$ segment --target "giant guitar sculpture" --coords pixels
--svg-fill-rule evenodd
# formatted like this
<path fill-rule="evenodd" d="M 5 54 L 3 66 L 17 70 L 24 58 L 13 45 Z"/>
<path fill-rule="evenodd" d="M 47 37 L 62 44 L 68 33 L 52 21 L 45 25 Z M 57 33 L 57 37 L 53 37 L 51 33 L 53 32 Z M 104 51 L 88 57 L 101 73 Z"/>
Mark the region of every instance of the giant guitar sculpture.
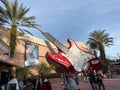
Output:
<path fill-rule="evenodd" d="M 39 31 L 51 42 L 59 49 L 59 52 L 57 54 L 53 54 L 49 52 L 46 53 L 48 54 L 46 54 L 49 59 L 63 66 L 70 74 L 78 72 L 78 73 L 83 71 L 87 71 L 88 70 L 90 66 L 91 65 L 95 66 L 96 64 L 96 67 L 99 65 L 99 67 L 97 69 L 98 70 L 100 69 L 100 64 L 100 60 L 94 56 L 91 52 L 83 50 L 77 46 L 77 45 L 73 40 L 69 38 L 68 40 L 69 46 L 69 48 L 68 48 L 61 43 L 57 40 L 50 34 L 47 32 L 45 32 L 41 30 Z M 99 62 L 91 64 L 90 64 L 91 60 L 93 62 L 97 60 Z M 97 68 L 94 68 L 95 69 Z"/>

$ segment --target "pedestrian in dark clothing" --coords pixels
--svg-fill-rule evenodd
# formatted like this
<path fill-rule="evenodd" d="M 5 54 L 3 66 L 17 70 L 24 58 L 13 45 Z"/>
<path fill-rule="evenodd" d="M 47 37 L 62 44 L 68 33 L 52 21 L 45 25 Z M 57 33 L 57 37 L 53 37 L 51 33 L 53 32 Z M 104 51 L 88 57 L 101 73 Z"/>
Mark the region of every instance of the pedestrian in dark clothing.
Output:
<path fill-rule="evenodd" d="M 26 85 L 27 79 L 25 75 L 23 78 L 23 85 Z"/>
<path fill-rule="evenodd" d="M 98 90 L 97 80 L 93 70 L 94 69 L 90 68 L 90 71 L 88 75 L 91 87 L 92 87 L 92 90 Z"/>
<path fill-rule="evenodd" d="M 8 80 L 8 75 L 5 74 L 0 77 L 2 77 L 0 83 L 1 90 L 5 90 L 9 79 Z"/>
<path fill-rule="evenodd" d="M 31 79 L 27 79 L 26 82 L 26 84 L 24 88 L 22 89 L 25 90 L 34 90 L 34 85 L 33 87 L 32 80 Z"/>
<path fill-rule="evenodd" d="M 66 74 L 68 73 L 61 73 L 61 84 L 64 85 L 68 82 L 67 81 L 66 79 L 68 75 Z"/>
<path fill-rule="evenodd" d="M 52 90 L 50 81 L 49 81 L 43 74 L 38 82 L 37 86 L 37 90 Z"/>
<path fill-rule="evenodd" d="M 97 81 L 99 90 L 101 90 L 101 86 L 103 89 L 104 90 L 105 90 L 105 87 L 103 81 L 103 76 L 98 70 L 97 75 Z"/>
<path fill-rule="evenodd" d="M 32 75 L 32 80 L 31 78 L 32 81 L 32 85 L 33 83 L 34 89 L 32 90 L 36 90 L 36 80 L 34 75 Z"/>

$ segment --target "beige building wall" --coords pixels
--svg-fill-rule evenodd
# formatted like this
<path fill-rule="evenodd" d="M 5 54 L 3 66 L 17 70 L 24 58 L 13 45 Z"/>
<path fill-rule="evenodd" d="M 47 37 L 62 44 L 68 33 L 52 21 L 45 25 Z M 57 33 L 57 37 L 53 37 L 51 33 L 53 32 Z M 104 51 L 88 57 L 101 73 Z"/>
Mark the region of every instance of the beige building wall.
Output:
<path fill-rule="evenodd" d="M 25 45 L 26 43 L 30 43 L 33 44 L 38 45 L 39 49 L 38 47 L 39 51 L 38 49 L 39 53 L 38 63 L 39 61 L 39 63 L 43 63 L 43 62 L 47 64 L 49 67 L 49 65 L 51 62 L 54 66 L 55 64 L 56 69 L 57 70 L 52 72 L 61 72 L 66 70 L 58 64 L 51 61 L 52 60 L 46 59 L 46 54 L 48 51 L 55 54 L 56 52 L 57 54 L 58 50 L 52 43 L 48 42 L 36 37 L 29 35 L 25 35 L 21 37 L 20 36 L 18 37 L 19 41 L 17 44 L 14 58 L 11 60 L 15 61 L 13 62 L 19 66 L 24 67 L 25 63 L 25 48 L 26 50 Z M 80 42 L 76 42 L 76 44 L 77 44 L 79 48 L 86 50 L 90 50 L 89 47 L 87 47 L 84 43 Z M 2 40 L 8 44 L 9 40 L 8 38 L 4 37 L 2 37 Z M 37 72 L 33 69 L 35 68 L 30 68 L 32 72 L 36 74 Z M 69 44 L 67 43 L 64 45 L 67 47 L 69 47 Z"/>
<path fill-rule="evenodd" d="M 34 37 L 34 38 L 38 40 L 37 43 L 37 44 L 30 42 L 26 41 L 21 41 L 21 42 L 17 44 L 15 55 L 14 59 L 19 66 L 20 64 L 23 68 L 25 64 L 25 48 L 26 50 L 25 45 L 27 43 L 29 43 L 34 45 L 34 44 L 38 46 L 38 50 L 39 56 L 38 54 L 39 58 L 38 56 L 38 62 L 39 64 L 44 63 L 46 63 L 49 67 L 50 62 L 49 64 L 49 60 L 46 59 L 46 54 L 48 50 L 50 53 L 50 48 L 54 51 L 56 52 L 57 50 L 57 48 L 53 45 L 50 43 L 38 38 Z M 35 67 L 30 67 L 30 69 L 34 75 L 35 74 L 38 72 L 35 71 Z M 32 37 L 31 35 L 30 37 Z M 32 41 L 34 42 L 34 40 Z M 54 70 L 53 72 L 55 72 Z"/>

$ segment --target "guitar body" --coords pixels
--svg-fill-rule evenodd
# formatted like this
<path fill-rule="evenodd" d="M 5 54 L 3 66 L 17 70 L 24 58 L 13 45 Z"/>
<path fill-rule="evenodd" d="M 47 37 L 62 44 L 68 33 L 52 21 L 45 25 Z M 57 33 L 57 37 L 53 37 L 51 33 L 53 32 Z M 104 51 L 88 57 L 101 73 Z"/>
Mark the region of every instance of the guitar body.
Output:
<path fill-rule="evenodd" d="M 69 73 L 73 73 L 76 72 L 69 60 L 66 58 L 67 57 L 63 55 L 65 54 L 59 51 L 58 53 L 54 55 L 49 52 L 47 52 L 47 57 L 54 62 L 59 64 L 65 68 Z"/>
<path fill-rule="evenodd" d="M 80 72 L 84 70 L 84 71 L 88 69 L 89 65 L 90 65 L 88 61 L 93 58 L 95 58 L 95 56 L 90 53 L 91 52 L 85 51 L 80 49 L 73 40 L 69 39 L 68 38 L 69 48 L 68 47 L 69 51 L 66 53 L 64 53 L 60 51 L 56 54 L 51 54 L 53 53 L 47 52 L 47 54 L 48 58 L 57 63 L 63 65 L 61 66 L 65 67 L 66 70 L 71 73 L 76 72 Z"/>
<path fill-rule="evenodd" d="M 84 72 L 85 74 L 90 72 L 90 69 L 92 66 L 93 70 L 97 71 L 96 72 L 101 70 L 101 64 L 100 59 L 96 57 L 97 58 L 94 58 L 88 61 L 90 65 L 88 69 L 85 71 Z"/>

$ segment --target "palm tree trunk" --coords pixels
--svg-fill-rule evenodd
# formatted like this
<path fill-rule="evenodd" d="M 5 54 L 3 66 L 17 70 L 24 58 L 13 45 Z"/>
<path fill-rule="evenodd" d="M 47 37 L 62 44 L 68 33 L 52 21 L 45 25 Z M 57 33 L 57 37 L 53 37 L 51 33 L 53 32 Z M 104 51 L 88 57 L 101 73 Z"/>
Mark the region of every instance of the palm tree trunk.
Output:
<path fill-rule="evenodd" d="M 99 46 L 100 54 L 100 56 L 102 64 L 102 69 L 107 70 L 108 70 L 108 63 L 106 59 L 105 50 L 103 45 L 101 43 Z"/>
<path fill-rule="evenodd" d="M 16 25 L 12 25 L 10 32 L 10 43 L 9 44 L 11 48 L 10 53 L 10 57 L 13 58 L 14 56 L 15 51 L 17 42 L 16 43 L 17 35 L 17 26 Z"/>

